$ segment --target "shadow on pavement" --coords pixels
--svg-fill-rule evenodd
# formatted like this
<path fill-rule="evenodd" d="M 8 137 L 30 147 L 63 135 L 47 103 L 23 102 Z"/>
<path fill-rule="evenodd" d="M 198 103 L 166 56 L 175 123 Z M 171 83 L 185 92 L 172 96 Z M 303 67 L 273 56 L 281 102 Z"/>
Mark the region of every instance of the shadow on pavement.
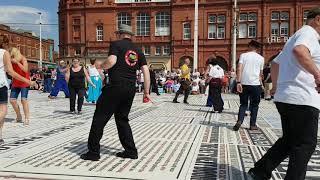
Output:
<path fill-rule="evenodd" d="M 63 148 L 74 154 L 80 155 L 87 152 L 88 151 L 87 146 L 87 142 L 72 142 L 72 145 L 68 147 L 65 147 Z M 101 154 L 115 155 L 116 152 L 123 151 L 120 149 L 118 149 L 102 145 L 101 144 L 100 149 Z"/>

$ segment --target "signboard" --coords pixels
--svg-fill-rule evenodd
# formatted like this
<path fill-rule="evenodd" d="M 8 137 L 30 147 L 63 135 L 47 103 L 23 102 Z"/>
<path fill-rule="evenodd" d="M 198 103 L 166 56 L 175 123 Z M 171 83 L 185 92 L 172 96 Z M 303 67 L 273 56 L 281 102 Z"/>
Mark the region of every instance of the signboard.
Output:
<path fill-rule="evenodd" d="M 289 37 L 285 36 L 280 37 L 276 36 L 272 36 L 268 38 L 267 37 L 267 41 L 269 44 L 276 43 L 286 43 L 289 39 Z"/>

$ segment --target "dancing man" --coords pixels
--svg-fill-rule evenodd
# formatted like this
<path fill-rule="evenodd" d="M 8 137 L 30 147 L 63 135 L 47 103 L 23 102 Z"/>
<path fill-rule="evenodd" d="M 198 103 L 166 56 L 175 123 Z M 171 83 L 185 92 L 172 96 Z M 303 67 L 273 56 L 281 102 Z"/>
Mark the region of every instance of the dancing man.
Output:
<path fill-rule="evenodd" d="M 59 63 L 59 65 L 56 69 L 56 79 L 54 87 L 51 92 L 49 96 L 47 96 L 51 99 L 52 99 L 56 98 L 60 90 L 63 90 L 64 93 L 66 98 L 69 98 L 70 94 L 68 87 L 67 80 L 66 82 L 65 75 L 68 70 L 68 67 L 67 67 L 65 62 L 62 59 Z"/>
<path fill-rule="evenodd" d="M 104 68 L 109 70 L 110 83 L 103 88 L 102 93 L 97 102 L 96 108 L 93 119 L 88 141 L 88 147 L 89 151 L 81 156 L 82 159 L 87 160 L 98 161 L 100 158 L 100 141 L 102 137 L 104 128 L 107 123 L 114 113 L 115 119 L 121 144 L 125 150 L 116 154 L 117 157 L 134 159 L 138 159 L 138 152 L 135 145 L 128 117 L 134 98 L 136 91 L 135 85 L 137 80 L 136 73 L 137 69 L 141 69 L 144 75 L 144 98 L 151 99 L 149 94 L 150 86 L 150 75 L 145 57 L 141 50 L 134 45 L 131 39 L 134 34 L 133 34 L 131 26 L 121 24 L 118 33 L 121 40 L 110 43 L 109 58 L 103 64 Z"/>
<path fill-rule="evenodd" d="M 284 180 L 304 180 L 306 175 L 307 165 L 317 145 L 318 124 L 320 105 L 320 26 L 320 7 L 311 10 L 307 15 L 307 25 L 304 26 L 291 37 L 284 47 L 282 53 L 273 61 L 271 69 L 271 75 L 273 86 L 272 92 L 275 92 L 275 98 L 276 106 L 281 117 L 282 129 L 283 134 L 261 159 L 255 163 L 254 167 L 248 172 L 252 179 L 257 180 L 271 179 L 272 171 L 284 160 L 289 157 L 289 161 L 287 171 Z"/>
<path fill-rule="evenodd" d="M 181 85 L 179 89 L 176 94 L 175 99 L 174 97 L 173 103 L 180 103 L 177 100 L 179 96 L 179 95 L 184 93 L 184 102 L 185 104 L 189 104 L 187 100 L 190 93 L 190 83 L 191 85 L 190 76 L 190 68 L 188 67 L 190 63 L 190 59 L 189 58 L 185 58 L 184 63 L 181 67 L 181 76 L 180 83 Z"/>

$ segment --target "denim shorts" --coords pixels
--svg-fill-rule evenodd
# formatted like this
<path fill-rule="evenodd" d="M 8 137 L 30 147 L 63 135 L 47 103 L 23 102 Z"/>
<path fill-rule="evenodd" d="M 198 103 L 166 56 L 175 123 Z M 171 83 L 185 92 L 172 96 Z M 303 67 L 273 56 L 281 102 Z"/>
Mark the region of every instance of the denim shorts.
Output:
<path fill-rule="evenodd" d="M 10 99 L 17 99 L 21 91 L 21 99 L 27 100 L 26 99 L 28 98 L 28 94 L 29 88 L 19 88 L 13 87 L 11 88 Z"/>
<path fill-rule="evenodd" d="M 5 85 L 4 87 L 1 87 L 0 90 L 0 104 L 7 104 L 8 102 L 8 89 Z"/>

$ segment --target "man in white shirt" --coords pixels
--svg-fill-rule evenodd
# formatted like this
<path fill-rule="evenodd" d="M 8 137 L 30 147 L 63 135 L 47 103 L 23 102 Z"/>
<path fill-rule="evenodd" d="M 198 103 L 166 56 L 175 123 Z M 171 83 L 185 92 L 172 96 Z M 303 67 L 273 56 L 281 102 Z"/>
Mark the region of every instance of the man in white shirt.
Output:
<path fill-rule="evenodd" d="M 261 82 L 262 74 L 264 66 L 264 58 L 259 54 L 257 52 L 261 46 L 259 42 L 252 40 L 249 44 L 249 52 L 241 54 L 238 66 L 237 73 L 237 90 L 240 94 L 240 106 L 238 116 L 238 120 L 236 124 L 233 129 L 236 131 L 238 131 L 242 124 L 245 116 L 245 113 L 248 107 L 248 102 L 250 98 L 250 102 L 249 109 L 251 113 L 250 120 L 250 130 L 257 130 L 256 122 L 258 110 L 259 109 L 260 97 L 262 89 L 261 86 Z"/>
<path fill-rule="evenodd" d="M 255 165 L 256 166 L 249 171 L 249 175 L 254 179 L 269 179 L 273 170 L 284 160 L 289 156 L 289 162 L 285 180 L 301 180 L 305 179 L 307 165 L 314 151 L 317 144 L 317 136 L 320 102 L 320 34 L 320 7 L 310 11 L 307 16 L 307 25 L 304 26 L 293 35 L 286 44 L 279 56 L 275 60 L 271 68 L 271 74 L 273 85 L 273 93 L 275 90 L 275 98 L 276 106 L 281 117 L 283 135 Z"/>
<path fill-rule="evenodd" d="M 224 71 L 214 60 L 210 62 L 210 67 L 208 75 L 209 87 L 209 95 L 212 99 L 213 103 L 214 111 L 221 113 L 223 110 L 224 103 L 221 95 L 222 83 L 222 82 L 224 75 Z"/>

